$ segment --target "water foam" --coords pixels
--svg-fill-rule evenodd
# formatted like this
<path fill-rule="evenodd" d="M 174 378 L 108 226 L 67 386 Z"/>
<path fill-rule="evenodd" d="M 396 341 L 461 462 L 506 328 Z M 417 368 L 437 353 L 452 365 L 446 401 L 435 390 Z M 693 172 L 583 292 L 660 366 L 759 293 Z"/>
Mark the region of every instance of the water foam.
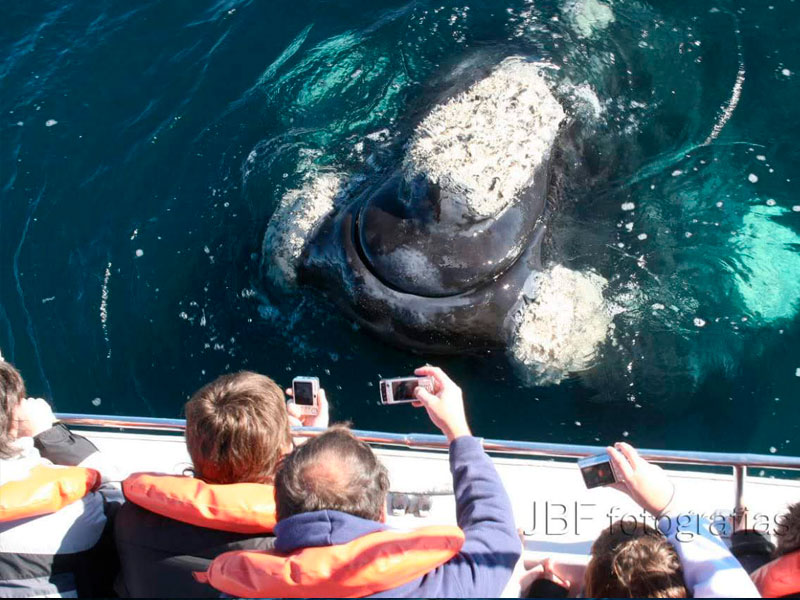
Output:
<path fill-rule="evenodd" d="M 111 359 L 111 349 L 107 322 L 108 318 L 109 283 L 111 275 L 112 262 L 110 260 L 106 267 L 103 280 L 103 284 L 101 290 L 101 301 L 99 311 L 104 340 L 107 348 L 107 358 Z"/>
<path fill-rule="evenodd" d="M 300 188 L 290 190 L 285 193 L 270 220 L 265 234 L 262 257 L 269 277 L 276 283 L 290 286 L 296 283 L 296 269 L 306 243 L 317 227 L 333 211 L 335 199 L 342 194 L 344 179 L 341 175 L 330 173 L 322 173 L 307 179 Z"/>
<path fill-rule="evenodd" d="M 556 265 L 543 272 L 534 272 L 525 287 L 533 291 L 527 297 L 515 316 L 517 326 L 509 349 L 513 359 L 541 385 L 558 383 L 572 373 L 584 370 L 592 364 L 612 325 L 613 312 L 603 296 L 609 282 L 598 273 L 575 271 L 561 265 Z"/>
<path fill-rule="evenodd" d="M 563 9 L 569 23 L 579 37 L 588 38 L 592 36 L 596 33 L 605 29 L 616 20 L 613 12 L 610 6 L 597 0 L 570 0 L 565 4 Z"/>
<path fill-rule="evenodd" d="M 565 116 L 562 108 L 539 73 L 539 67 L 514 56 L 501 62 L 490 75 L 447 102 L 435 107 L 415 130 L 402 166 L 408 181 L 421 176 L 440 186 L 442 210 L 454 210 L 480 220 L 496 215 L 518 196 L 520 191 L 531 185 L 531 175 L 538 166 L 547 160 L 560 125 Z"/>

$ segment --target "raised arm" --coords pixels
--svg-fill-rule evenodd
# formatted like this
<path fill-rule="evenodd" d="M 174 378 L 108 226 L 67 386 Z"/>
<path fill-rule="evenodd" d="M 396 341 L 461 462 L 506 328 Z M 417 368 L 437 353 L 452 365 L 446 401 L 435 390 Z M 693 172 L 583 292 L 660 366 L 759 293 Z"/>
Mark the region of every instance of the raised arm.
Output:
<path fill-rule="evenodd" d="M 676 551 L 681 562 L 685 583 L 694 597 L 760 597 L 757 590 L 746 572 L 721 540 L 711 531 L 709 522 L 695 515 L 682 514 L 676 510 L 675 487 L 663 469 L 644 460 L 633 447 L 625 443 L 619 443 L 608 449 L 612 464 L 624 480 L 620 488 L 658 520 L 659 528 Z"/>
<path fill-rule="evenodd" d="M 428 375 L 434 379 L 434 393 L 418 387 L 415 394 L 419 400 L 415 405 L 425 407 L 431 419 L 450 440 L 450 461 L 456 504 L 457 522 L 464 532 L 466 540 L 460 554 L 431 575 L 441 577 L 443 586 L 440 590 L 444 596 L 477 597 L 494 597 L 499 595 L 510 579 L 514 567 L 521 554 L 521 544 L 516 529 L 511 503 L 492 461 L 483 450 L 480 440 L 472 436 L 465 415 L 461 389 L 440 369 L 428 366 L 416 370 L 416 375 Z"/>

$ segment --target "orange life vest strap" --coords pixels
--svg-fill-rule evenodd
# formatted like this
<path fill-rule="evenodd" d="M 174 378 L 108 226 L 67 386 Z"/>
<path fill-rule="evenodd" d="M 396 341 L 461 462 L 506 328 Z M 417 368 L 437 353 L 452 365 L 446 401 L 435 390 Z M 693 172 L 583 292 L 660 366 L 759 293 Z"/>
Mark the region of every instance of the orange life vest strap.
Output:
<path fill-rule="evenodd" d="M 150 511 L 172 519 L 200 527 L 245 534 L 268 533 L 272 531 L 276 522 L 274 486 L 256 483 L 210 484 L 192 477 L 149 473 L 135 473 L 123 482 L 123 493 L 128 500 Z"/>
<path fill-rule="evenodd" d="M 30 474 L 25 479 L 10 481 L 0 486 L 0 522 L 6 522 L 54 513 L 63 507 L 81 499 L 100 485 L 102 476 L 95 470 L 79 467 L 66 467 L 38 465 L 31 469 Z"/>
<path fill-rule="evenodd" d="M 342 545 L 305 548 L 284 556 L 274 552 L 238 551 L 225 553 L 216 558 L 205 573 L 196 573 L 195 577 L 221 591 L 236 597 L 266 597 L 279 598 L 302 597 L 361 597 L 395 588 L 422 576 L 452 559 L 460 550 L 465 540 L 463 531 L 453 526 L 431 526 L 409 532 L 383 531 L 366 535 Z"/>
<path fill-rule="evenodd" d="M 780 557 L 766 564 L 751 574 L 752 580 L 763 597 L 782 597 L 800 593 L 800 549 Z"/>

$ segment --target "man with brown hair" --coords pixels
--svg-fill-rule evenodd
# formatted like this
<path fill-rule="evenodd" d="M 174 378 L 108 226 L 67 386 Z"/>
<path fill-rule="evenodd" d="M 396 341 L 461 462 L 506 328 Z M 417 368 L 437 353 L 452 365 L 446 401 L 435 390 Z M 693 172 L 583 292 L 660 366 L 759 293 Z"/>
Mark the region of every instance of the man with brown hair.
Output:
<path fill-rule="evenodd" d="M 256 373 L 244 371 L 221 376 L 198 390 L 186 404 L 186 446 L 192 462 L 192 477 L 140 473 L 133 475 L 122 484 L 127 500 L 117 517 L 115 531 L 122 567 L 122 576 L 117 586 L 120 595 L 135 597 L 216 597 L 217 593 L 210 587 L 195 580 L 191 573 L 204 569 L 212 558 L 225 551 L 237 549 L 265 549 L 273 546 L 272 527 L 275 523 L 273 480 L 278 463 L 292 448 L 290 424 L 325 428 L 328 423 L 328 403 L 323 389 L 319 391 L 319 415 L 301 417 L 292 403 L 287 406 L 283 390 L 270 378 Z"/>
<path fill-rule="evenodd" d="M 196 392 L 185 406 L 187 449 L 192 460 L 195 477 L 213 483 L 221 484 L 247 482 L 270 483 L 280 458 L 291 450 L 292 444 L 286 400 L 280 387 L 271 378 L 252 372 L 240 372 L 221 376 Z"/>
<path fill-rule="evenodd" d="M 385 505 L 389 484 L 388 473 L 370 447 L 343 427 L 332 428 L 293 451 L 280 465 L 275 481 L 277 518 L 275 547 L 273 552 L 229 552 L 217 558 L 206 573 L 199 575 L 222 592 L 238 597 L 398 597 L 412 598 L 497 597 L 509 580 L 521 552 L 510 501 L 492 461 L 484 451 L 480 440 L 472 436 L 466 420 L 461 390 L 440 368 L 425 366 L 415 372 L 434 379 L 433 393 L 417 386 L 415 406 L 424 406 L 431 420 L 447 436 L 458 527 L 435 526 L 409 531 L 392 530 L 385 525 Z"/>

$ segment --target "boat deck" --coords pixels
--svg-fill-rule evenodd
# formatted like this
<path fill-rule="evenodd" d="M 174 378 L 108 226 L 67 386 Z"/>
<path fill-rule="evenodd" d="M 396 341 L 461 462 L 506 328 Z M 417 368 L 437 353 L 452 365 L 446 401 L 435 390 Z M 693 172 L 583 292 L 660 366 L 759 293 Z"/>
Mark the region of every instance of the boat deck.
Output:
<path fill-rule="evenodd" d="M 577 578 L 587 560 L 592 542 L 611 522 L 624 517 L 641 521 L 643 511 L 623 493 L 610 488 L 586 489 L 574 461 L 532 456 L 512 456 L 493 453 L 492 458 L 511 498 L 518 527 L 524 532 L 526 563 L 545 557 L 553 557 L 563 564 L 574 565 Z M 788 504 L 800 500 L 800 481 L 794 478 L 776 477 L 758 467 L 751 469 L 752 474 L 705 466 L 702 470 L 681 468 L 669 470 L 677 486 L 677 500 L 680 508 L 709 516 L 720 526 L 723 537 L 729 534 L 724 519 L 733 512 L 738 492 L 743 489 L 743 500 L 756 524 L 774 526 L 776 517 L 784 512 Z M 407 504 L 410 509 L 390 511 L 388 522 L 394 527 L 409 528 L 432 524 L 455 524 L 455 506 L 447 453 L 442 450 L 403 448 L 372 444 L 391 474 L 391 504 Z M 123 474 L 138 471 L 182 473 L 190 464 L 181 433 L 156 434 L 127 430 L 82 431 L 103 451 L 115 458 Z M 763 456 L 763 459 L 778 465 L 782 459 L 794 468 L 800 467 L 800 458 Z M 429 510 L 416 510 L 421 499 L 425 509 L 429 503 Z M 430 440 L 437 436 L 420 436 Z M 735 485 L 739 476 L 742 486 Z M 577 447 L 585 454 L 585 447 Z M 729 455 L 733 462 L 737 455 Z"/>

